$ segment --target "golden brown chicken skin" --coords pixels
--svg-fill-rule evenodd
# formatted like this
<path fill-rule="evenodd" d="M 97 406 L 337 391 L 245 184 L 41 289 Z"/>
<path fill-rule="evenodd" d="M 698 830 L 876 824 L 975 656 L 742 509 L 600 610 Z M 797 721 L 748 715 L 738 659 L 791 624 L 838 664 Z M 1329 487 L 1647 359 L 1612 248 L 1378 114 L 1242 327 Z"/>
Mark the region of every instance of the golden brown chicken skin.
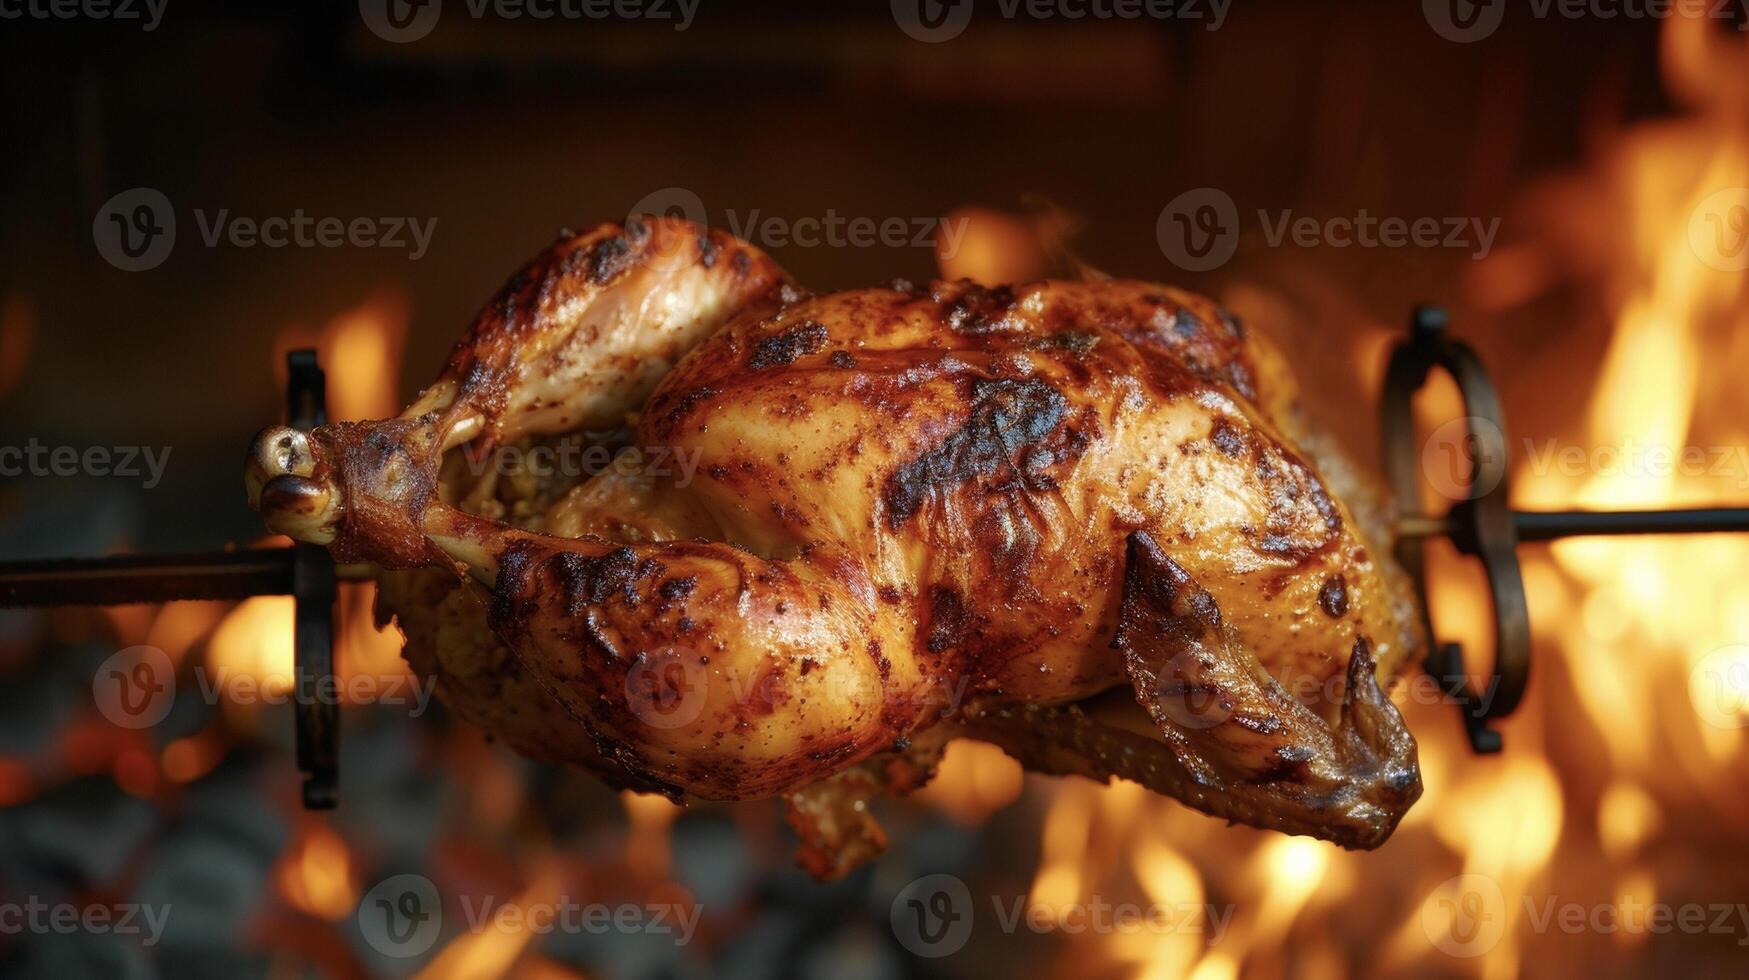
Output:
<path fill-rule="evenodd" d="M 1402 581 L 1305 453 L 1293 382 L 1274 349 L 1205 300 L 1151 283 L 1050 281 L 994 289 L 963 282 L 806 296 L 751 248 L 674 221 L 599 229 L 525 269 L 519 291 L 542 302 L 487 310 L 436 385 L 401 419 L 293 436 L 270 429 L 252 452 L 251 485 L 270 526 L 391 568 L 435 564 L 468 574 L 486 601 L 491 630 L 571 721 L 552 736 L 589 743 L 567 755 L 625 785 L 714 800 L 791 794 L 1004 705 L 1043 710 L 1129 686 L 1165 749 L 1155 786 L 1213 814 L 1364 847 L 1381 843 L 1420 790 L 1412 740 L 1374 678 L 1392 676 L 1418 644 Z M 442 451 L 566 429 L 617 406 L 637 411 L 631 446 L 697 462 L 691 473 L 615 467 L 572 489 L 526 531 L 456 507 L 435 489 Z M 648 370 L 652 310 L 678 342 L 696 341 L 646 397 L 616 379 Z M 739 274 L 713 271 L 725 253 L 744 256 Z M 693 299 L 674 301 L 669 280 L 687 285 Z"/>

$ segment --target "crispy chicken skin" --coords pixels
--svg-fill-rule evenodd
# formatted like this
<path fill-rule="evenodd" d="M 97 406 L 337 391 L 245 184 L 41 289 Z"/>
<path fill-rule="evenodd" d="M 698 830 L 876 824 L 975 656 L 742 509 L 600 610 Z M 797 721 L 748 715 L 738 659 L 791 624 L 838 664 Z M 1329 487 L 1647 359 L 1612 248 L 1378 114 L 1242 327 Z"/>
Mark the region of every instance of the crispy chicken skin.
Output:
<path fill-rule="evenodd" d="M 879 833 L 842 824 L 810 787 L 921 784 L 945 734 L 968 728 L 1045 770 L 1131 775 L 1134 768 L 1088 757 L 1097 720 L 1077 704 L 1122 687 L 1136 717 L 1105 732 L 1147 733 L 1147 784 L 1217 816 L 1366 848 L 1382 843 L 1420 790 L 1414 743 L 1375 677 L 1390 679 L 1420 645 L 1406 584 L 1387 558 L 1372 498 L 1302 422 L 1290 372 L 1269 343 L 1203 299 L 1152 283 L 1047 281 L 992 288 L 961 281 L 808 296 L 752 245 L 677 220 L 649 218 L 562 239 L 517 275 L 468 331 L 439 380 L 399 419 L 262 433 L 251 451 L 247 483 L 269 527 L 387 569 L 445 568 L 451 585 L 390 577 L 384 592 L 420 607 L 421 634 L 461 631 L 510 651 L 486 667 L 436 655 L 409 630 L 409 655 L 468 717 L 532 755 L 583 766 L 622 786 L 708 800 L 791 795 L 792 815 L 834 847 Z M 518 522 L 442 475 L 517 440 L 625 424 L 643 458 L 696 459 L 696 469 L 610 466 Z M 844 870 L 816 854 L 817 874 Z"/>

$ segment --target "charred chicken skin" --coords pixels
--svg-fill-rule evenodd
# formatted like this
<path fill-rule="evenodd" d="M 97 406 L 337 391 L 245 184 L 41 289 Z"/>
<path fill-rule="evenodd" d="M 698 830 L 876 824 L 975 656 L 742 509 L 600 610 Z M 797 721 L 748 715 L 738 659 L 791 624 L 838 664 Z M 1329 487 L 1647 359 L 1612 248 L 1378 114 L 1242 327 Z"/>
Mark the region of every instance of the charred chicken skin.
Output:
<path fill-rule="evenodd" d="M 964 281 L 808 295 L 754 246 L 683 221 L 652 217 L 562 238 L 515 276 L 474 322 L 437 381 L 398 419 L 263 431 L 249 454 L 249 493 L 270 528 L 388 570 L 383 581 L 417 669 L 438 675 L 451 706 L 527 754 L 587 768 L 618 786 L 700 800 L 788 796 L 804 842 L 851 852 L 807 862 L 828 875 L 879 847 L 878 831 L 830 800 L 922 784 L 948 736 L 985 737 L 1044 771 L 1130 776 L 1216 816 L 1365 848 L 1382 843 L 1421 790 L 1413 740 L 1381 687 L 1420 647 L 1407 584 L 1386 555 L 1381 505 L 1301 419 L 1294 382 L 1278 352 L 1205 299 L 1146 282 L 1058 280 L 992 288 Z M 564 433 L 615 431 L 640 459 L 695 460 L 696 468 L 617 465 L 508 509 L 481 460 Z"/>

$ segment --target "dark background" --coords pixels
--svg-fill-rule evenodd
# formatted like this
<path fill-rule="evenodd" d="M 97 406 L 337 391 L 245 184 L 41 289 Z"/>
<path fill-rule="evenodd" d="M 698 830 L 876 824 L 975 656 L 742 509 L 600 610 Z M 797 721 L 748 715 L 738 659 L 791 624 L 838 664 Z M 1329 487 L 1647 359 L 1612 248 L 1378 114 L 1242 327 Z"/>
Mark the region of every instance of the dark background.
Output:
<path fill-rule="evenodd" d="M 137 546 L 196 547 L 256 532 L 236 479 L 243 446 L 279 410 L 273 337 L 291 327 L 314 328 L 386 286 L 404 295 L 411 321 L 401 394 L 415 392 L 486 297 L 559 228 L 618 218 L 646 193 L 675 185 L 696 191 L 717 224 L 729 213 L 925 218 L 971 203 L 1015 210 L 1036 191 L 1083 216 L 1082 256 L 1113 274 L 1166 280 L 1216 294 L 1242 280 L 1289 289 L 1315 275 L 1326 300 L 1301 302 L 1296 345 L 1329 359 L 1336 413 L 1364 420 L 1372 398 L 1341 352 L 1363 325 L 1401 323 L 1411 302 L 1431 298 L 1462 306 L 1463 254 L 1439 250 L 1328 251 L 1246 246 L 1216 273 L 1184 274 L 1165 261 L 1153 231 L 1161 207 L 1181 190 L 1212 184 L 1249 209 L 1507 217 L 1501 240 L 1524 234 L 1510 214 L 1515 188 L 1529 176 L 1581 160 L 1596 122 L 1659 113 L 1655 24 L 1511 18 L 1484 44 L 1452 45 L 1430 31 L 1415 3 L 1236 2 L 1216 33 L 1198 23 L 1011 21 L 980 16 L 953 42 L 922 45 L 900 32 L 884 4 L 703 2 L 689 31 L 663 23 L 480 21 L 449 11 L 425 41 L 392 46 L 367 31 L 351 3 L 237 5 L 173 0 L 153 33 L 115 22 L 0 21 L 0 95 L 6 103 L 0 191 L 0 295 L 33 311 L 36 331 L 21 378 L 0 393 L 0 438 L 70 444 L 173 446 L 166 482 L 150 493 L 106 484 L 94 491 L 144 509 Z M 244 216 L 413 216 L 438 219 L 430 251 L 418 262 L 386 249 L 204 247 L 193 209 Z M 179 214 L 178 246 L 165 264 L 143 274 L 117 271 L 95 253 L 91 220 L 110 195 L 139 185 L 164 191 Z M 774 248 L 798 279 L 819 290 L 930 276 L 935 264 L 927 248 Z M 0 490 L 0 516 L 23 507 L 21 495 L 87 493 L 76 480 Z M 1370 421 L 1345 432 L 1363 455 L 1371 451 Z"/>

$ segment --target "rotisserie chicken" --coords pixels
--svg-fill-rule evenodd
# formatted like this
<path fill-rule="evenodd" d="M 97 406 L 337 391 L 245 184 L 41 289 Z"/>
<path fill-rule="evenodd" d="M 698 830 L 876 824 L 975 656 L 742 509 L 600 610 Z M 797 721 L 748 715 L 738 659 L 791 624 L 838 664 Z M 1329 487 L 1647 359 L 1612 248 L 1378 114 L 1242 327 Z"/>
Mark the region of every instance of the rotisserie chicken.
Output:
<path fill-rule="evenodd" d="M 983 737 L 1041 771 L 1130 778 L 1216 816 L 1367 849 L 1383 842 L 1421 790 L 1413 740 L 1381 687 L 1420 647 L 1409 584 L 1388 558 L 1384 505 L 1303 419 L 1282 356 L 1208 301 L 1164 286 L 1124 281 L 1046 281 L 994 288 L 963 281 L 808 295 L 751 244 L 678 220 L 652 217 L 561 238 L 514 277 L 473 323 L 438 380 L 398 419 L 263 431 L 247 463 L 251 499 L 271 529 L 381 568 L 381 606 L 407 633 L 407 656 L 458 713 L 530 756 L 586 768 L 615 786 L 701 800 L 787 797 L 805 865 L 823 878 L 849 869 L 883 844 L 863 801 L 924 784 L 950 737 Z M 494 465 L 510 449 L 531 460 L 566 437 L 625 451 L 595 475 Z"/>

